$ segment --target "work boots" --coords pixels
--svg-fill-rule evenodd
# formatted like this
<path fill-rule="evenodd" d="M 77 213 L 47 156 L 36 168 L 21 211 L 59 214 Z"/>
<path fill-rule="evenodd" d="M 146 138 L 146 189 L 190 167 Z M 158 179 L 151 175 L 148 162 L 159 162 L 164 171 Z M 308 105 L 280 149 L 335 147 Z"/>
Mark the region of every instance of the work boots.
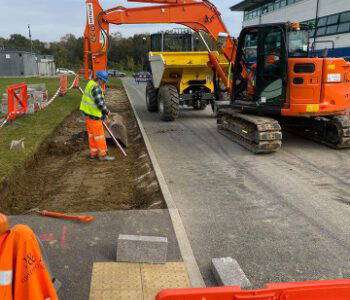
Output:
<path fill-rule="evenodd" d="M 104 156 L 99 156 L 99 158 L 97 158 L 101 161 L 111 161 L 115 160 L 115 157 L 114 156 L 106 155 Z"/>

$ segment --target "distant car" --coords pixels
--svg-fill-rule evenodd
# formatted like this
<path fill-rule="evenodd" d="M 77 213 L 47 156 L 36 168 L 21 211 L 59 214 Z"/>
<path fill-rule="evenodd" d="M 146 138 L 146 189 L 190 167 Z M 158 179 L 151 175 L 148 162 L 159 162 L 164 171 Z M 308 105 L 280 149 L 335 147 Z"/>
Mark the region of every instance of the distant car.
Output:
<path fill-rule="evenodd" d="M 80 74 L 84 74 L 85 70 L 86 69 L 82 68 L 80 69 L 79 69 L 78 73 Z M 88 69 L 89 74 L 91 71 L 91 69 Z"/>
<path fill-rule="evenodd" d="M 146 82 L 150 80 L 152 76 L 150 72 L 144 71 L 139 71 L 141 72 L 134 73 L 132 76 L 134 77 L 135 81 L 140 82 Z"/>
<path fill-rule="evenodd" d="M 111 77 L 115 77 L 115 70 L 107 70 L 108 75 Z"/>
<path fill-rule="evenodd" d="M 117 70 L 107 70 L 108 75 L 112 77 L 125 77 L 126 75 L 126 74 Z"/>
<path fill-rule="evenodd" d="M 126 77 L 126 73 L 120 72 L 121 71 L 116 71 L 115 76 L 116 77 Z"/>
<path fill-rule="evenodd" d="M 75 72 L 71 70 L 64 68 L 57 68 L 56 73 L 58 74 L 73 75 L 75 74 Z"/>

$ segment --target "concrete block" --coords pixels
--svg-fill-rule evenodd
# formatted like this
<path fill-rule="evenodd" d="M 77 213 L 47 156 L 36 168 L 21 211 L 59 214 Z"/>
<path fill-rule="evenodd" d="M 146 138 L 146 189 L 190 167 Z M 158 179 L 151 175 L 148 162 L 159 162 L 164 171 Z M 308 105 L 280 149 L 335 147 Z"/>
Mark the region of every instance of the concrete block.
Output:
<path fill-rule="evenodd" d="M 24 142 L 24 138 L 20 139 L 22 140 L 12 140 L 10 146 L 10 150 L 21 151 L 19 150 L 24 150 L 25 148 Z"/>
<path fill-rule="evenodd" d="M 46 84 L 44 83 L 40 83 L 42 84 L 28 84 L 28 89 L 31 89 L 37 91 L 45 92 L 46 90 Z"/>
<path fill-rule="evenodd" d="M 230 257 L 223 258 L 212 258 L 212 271 L 219 285 L 224 286 L 239 286 L 242 288 L 250 288 L 251 284 L 249 280 L 239 265 L 237 261 Z"/>
<path fill-rule="evenodd" d="M 117 262 L 128 262 L 151 263 L 166 263 L 168 241 L 166 237 L 143 236 L 131 235 L 124 235 L 120 234 L 118 238 L 117 251 Z"/>

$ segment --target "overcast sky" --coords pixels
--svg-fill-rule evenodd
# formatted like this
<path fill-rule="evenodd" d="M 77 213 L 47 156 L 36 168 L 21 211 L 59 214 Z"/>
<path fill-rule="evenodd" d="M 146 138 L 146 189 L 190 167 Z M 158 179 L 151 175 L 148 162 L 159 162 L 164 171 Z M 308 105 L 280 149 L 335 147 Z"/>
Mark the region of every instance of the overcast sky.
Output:
<path fill-rule="evenodd" d="M 19 33 L 28 37 L 28 33 L 27 24 L 31 24 L 32 38 L 44 41 L 56 41 L 69 32 L 77 36 L 81 36 L 83 32 L 85 23 L 85 0 L 0 0 L 2 2 L 0 12 L 0 37 L 8 38 L 11 33 Z M 234 13 L 229 10 L 230 6 L 242 0 L 213 0 L 212 2 L 216 5 L 221 13 L 226 25 L 232 34 L 236 37 L 241 29 L 242 13 Z M 120 31 L 125 37 L 137 33 L 152 33 L 164 29 L 179 27 L 176 25 L 160 25 L 123 25 L 119 26 L 111 25 L 111 32 Z M 142 6 L 142 3 L 129 3 L 125 0 L 100 0 L 101 6 L 105 9 L 120 5 L 128 7 Z"/>

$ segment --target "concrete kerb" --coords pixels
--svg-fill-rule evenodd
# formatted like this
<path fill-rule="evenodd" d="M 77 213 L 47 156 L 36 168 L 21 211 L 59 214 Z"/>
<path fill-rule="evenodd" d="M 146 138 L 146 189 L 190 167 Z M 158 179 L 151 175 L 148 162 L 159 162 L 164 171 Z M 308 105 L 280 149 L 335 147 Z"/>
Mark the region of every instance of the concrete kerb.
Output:
<path fill-rule="evenodd" d="M 122 80 L 123 86 L 125 90 L 139 127 L 142 135 L 156 175 L 159 184 L 164 198 L 167 205 L 176 236 L 179 246 L 182 258 L 186 266 L 189 277 L 192 287 L 205 287 L 205 284 L 201 274 L 197 263 L 195 258 L 183 224 L 178 210 L 170 192 L 167 185 L 147 135 L 136 110 L 131 100 L 130 101 L 131 97 L 128 91 L 125 87 L 125 80 Z"/>

